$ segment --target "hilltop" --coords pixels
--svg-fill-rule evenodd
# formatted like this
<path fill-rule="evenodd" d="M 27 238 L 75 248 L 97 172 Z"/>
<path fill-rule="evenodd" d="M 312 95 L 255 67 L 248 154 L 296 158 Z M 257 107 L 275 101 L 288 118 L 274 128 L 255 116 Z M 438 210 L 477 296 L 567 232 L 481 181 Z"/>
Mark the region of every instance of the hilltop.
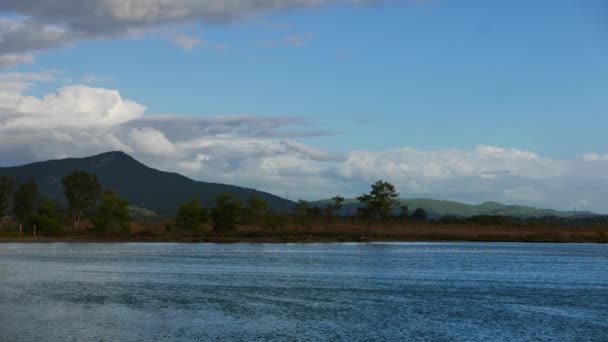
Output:
<path fill-rule="evenodd" d="M 165 216 L 171 216 L 175 214 L 180 204 L 191 199 L 199 199 L 203 204 L 212 205 L 216 196 L 221 193 L 229 193 L 244 201 L 255 194 L 267 201 L 271 209 L 276 212 L 284 212 L 292 209 L 292 202 L 271 194 L 253 189 L 224 184 L 196 181 L 176 173 L 162 171 L 146 166 L 123 152 L 108 152 L 90 157 L 43 161 L 15 167 L 0 167 L 0 176 L 8 176 L 15 179 L 19 182 L 26 182 L 32 180 L 36 182 L 43 197 L 51 199 L 61 204 L 65 204 L 61 183 L 64 176 L 76 170 L 93 173 L 97 175 L 102 187 L 112 189 L 128 200 L 130 205 L 150 210 L 157 214 Z"/>

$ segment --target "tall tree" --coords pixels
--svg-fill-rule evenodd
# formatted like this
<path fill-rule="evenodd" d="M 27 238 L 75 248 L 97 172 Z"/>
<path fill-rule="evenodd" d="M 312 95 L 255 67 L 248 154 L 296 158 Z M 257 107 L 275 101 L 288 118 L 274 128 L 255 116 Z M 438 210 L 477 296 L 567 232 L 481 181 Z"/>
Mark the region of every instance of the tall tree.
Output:
<path fill-rule="evenodd" d="M 95 174 L 88 173 L 80 171 L 76 171 L 63 178 L 62 184 L 65 196 L 69 205 L 69 209 L 71 213 L 75 229 L 77 230 L 79 227 L 83 213 L 87 210 L 91 209 L 95 206 L 99 199 L 102 191 L 101 186 Z"/>
<path fill-rule="evenodd" d="M 373 219 L 386 220 L 391 216 L 392 208 L 400 203 L 398 199 L 400 194 L 396 192 L 395 186 L 390 183 L 380 180 L 372 184 L 370 193 L 357 197 L 357 198 L 364 206 L 362 209 L 362 214 L 372 221 Z"/>
<path fill-rule="evenodd" d="M 39 195 L 38 188 L 35 182 L 31 181 L 30 182 L 22 184 L 18 187 L 16 192 L 13 207 L 13 211 L 19 222 L 21 226 L 26 226 L 30 223 L 35 210 Z"/>
<path fill-rule="evenodd" d="M 1 175 L 0 180 L 0 220 L 9 208 L 10 199 L 13 194 L 14 190 L 14 181 L 10 178 Z"/>
<path fill-rule="evenodd" d="M 242 205 L 240 201 L 229 194 L 220 194 L 216 199 L 215 206 L 212 210 L 212 216 L 214 224 L 214 230 L 222 231 L 223 230 L 234 230 L 241 219 L 242 211 Z"/>
<path fill-rule="evenodd" d="M 269 208 L 268 204 L 265 200 L 258 196 L 254 195 L 248 199 L 246 207 L 244 211 L 244 220 L 246 224 L 250 225 L 254 228 L 259 231 L 267 224 L 268 220 L 272 214 Z"/>
<path fill-rule="evenodd" d="M 330 223 L 332 221 L 335 216 L 337 211 L 338 211 L 342 208 L 344 200 L 344 197 L 340 196 L 341 195 L 337 195 L 331 198 L 332 202 L 329 203 L 325 208 L 324 213 L 326 217 L 326 224 Z"/>
<path fill-rule="evenodd" d="M 309 202 L 301 199 L 297 201 L 293 208 L 293 214 L 296 222 L 305 228 L 311 229 L 310 219 L 313 213 Z"/>
<path fill-rule="evenodd" d="M 407 220 L 409 216 L 409 207 L 405 204 L 404 204 L 400 206 L 400 212 L 399 216 L 401 220 Z"/>
<path fill-rule="evenodd" d="M 176 218 L 176 227 L 180 230 L 198 230 L 203 223 L 207 222 L 208 218 L 208 213 L 207 208 L 203 206 L 198 200 L 191 200 L 181 205 Z"/>
<path fill-rule="evenodd" d="M 123 233 L 128 231 L 130 220 L 128 208 L 128 201 L 119 197 L 115 191 L 111 190 L 107 190 L 103 192 L 96 213 L 92 220 L 96 231 L 100 233 Z"/>

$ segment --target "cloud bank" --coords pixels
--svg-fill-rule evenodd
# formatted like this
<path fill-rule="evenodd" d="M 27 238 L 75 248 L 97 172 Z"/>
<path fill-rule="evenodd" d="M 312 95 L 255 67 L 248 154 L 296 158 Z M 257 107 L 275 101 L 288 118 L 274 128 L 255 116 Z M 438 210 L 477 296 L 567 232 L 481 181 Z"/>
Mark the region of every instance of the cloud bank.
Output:
<path fill-rule="evenodd" d="M 606 154 L 590 153 L 573 160 L 560 160 L 541 156 L 531 151 L 482 145 L 472 149 L 423 150 L 407 147 L 380 151 L 362 150 L 349 150 L 333 153 L 302 143 L 305 139 L 332 133 L 315 129 L 314 125 L 303 118 L 291 117 L 261 117 L 249 115 L 213 117 L 147 114 L 145 105 L 122 97 L 119 91 L 82 85 L 70 85 L 40 96 L 27 95 L 29 88 L 57 77 L 57 72 L 0 74 L 0 165 L 12 165 L 53 158 L 90 155 L 111 150 L 122 150 L 153 167 L 183 173 L 195 179 L 254 187 L 281 195 L 287 193 L 290 198 L 323 198 L 338 193 L 351 197 L 367 191 L 371 182 L 381 178 L 394 183 L 405 197 L 432 197 L 477 203 L 490 200 L 564 209 L 577 208 L 608 212 L 608 158 Z"/>

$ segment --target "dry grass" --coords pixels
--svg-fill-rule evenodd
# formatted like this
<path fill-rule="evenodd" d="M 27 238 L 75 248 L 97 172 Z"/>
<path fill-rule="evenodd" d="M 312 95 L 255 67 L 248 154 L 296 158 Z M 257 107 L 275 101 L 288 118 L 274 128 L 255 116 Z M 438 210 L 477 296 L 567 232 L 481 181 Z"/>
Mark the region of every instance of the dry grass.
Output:
<path fill-rule="evenodd" d="M 127 235 L 97 236 L 87 231 L 87 223 L 79 232 L 68 232 L 58 240 L 86 240 L 90 239 L 113 240 L 178 241 L 257 241 L 261 242 L 282 241 L 459 241 L 547 242 L 608 242 L 608 227 L 564 227 L 549 225 L 487 225 L 465 224 L 444 224 L 428 222 L 395 222 L 379 223 L 369 226 L 363 222 L 346 219 L 338 219 L 330 223 L 319 220 L 307 226 L 291 223 L 280 225 L 273 228 L 260 229 L 248 226 L 240 226 L 237 231 L 227 232 L 214 232 L 208 224 L 195 231 L 185 232 L 177 232 L 173 221 L 132 222 Z M 0 236 L 7 238 L 15 238 L 14 226 L 0 227 Z"/>

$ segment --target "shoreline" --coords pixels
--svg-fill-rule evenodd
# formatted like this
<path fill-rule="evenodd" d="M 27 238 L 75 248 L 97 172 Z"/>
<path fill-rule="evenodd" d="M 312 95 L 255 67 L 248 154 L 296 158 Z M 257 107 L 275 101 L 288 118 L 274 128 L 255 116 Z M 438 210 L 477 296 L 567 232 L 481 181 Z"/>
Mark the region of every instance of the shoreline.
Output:
<path fill-rule="evenodd" d="M 335 243 L 371 243 L 394 242 L 442 243 L 451 242 L 482 243 L 578 243 L 607 244 L 608 242 L 599 240 L 587 240 L 575 239 L 561 240 L 541 239 L 535 240 L 523 239 L 428 239 L 381 237 L 360 239 L 340 237 L 338 238 L 316 237 L 304 238 L 287 238 L 265 237 L 256 238 L 246 237 L 180 237 L 176 238 L 166 237 L 142 238 L 143 237 L 105 237 L 82 236 L 78 237 L 0 237 L 0 244 L 17 243 L 119 243 L 223 243 L 227 244 L 240 243 L 257 243 L 261 244 L 268 243 L 280 244 L 295 243 L 324 243 L 328 244 Z"/>

